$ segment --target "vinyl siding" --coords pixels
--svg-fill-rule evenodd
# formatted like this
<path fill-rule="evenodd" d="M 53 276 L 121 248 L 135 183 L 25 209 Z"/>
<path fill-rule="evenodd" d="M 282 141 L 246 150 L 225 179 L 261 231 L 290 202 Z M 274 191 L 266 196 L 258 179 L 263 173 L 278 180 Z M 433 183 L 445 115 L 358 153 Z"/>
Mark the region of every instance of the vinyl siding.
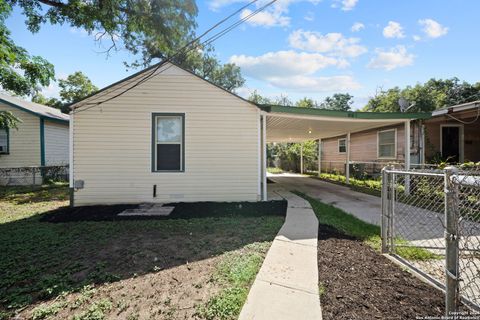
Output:
<path fill-rule="evenodd" d="M 391 126 L 354 133 L 351 134 L 350 141 L 350 160 L 355 162 L 383 162 L 396 161 L 400 162 L 404 161 L 404 124 L 396 126 Z M 338 139 L 346 138 L 346 134 L 344 136 L 322 139 L 322 170 L 329 171 L 337 170 L 343 173 L 345 168 L 346 153 L 338 153 Z M 397 132 L 397 146 L 396 159 L 379 159 L 377 156 L 377 132 L 396 128 Z"/>
<path fill-rule="evenodd" d="M 463 124 L 445 115 L 439 116 L 425 121 L 425 141 L 426 147 L 425 151 L 427 160 L 430 160 L 440 154 L 441 147 L 440 134 L 440 128 L 442 124 L 455 125 L 462 125 L 464 129 L 464 161 L 480 161 L 480 149 L 478 146 L 480 143 L 480 121 L 477 117 L 477 110 L 470 110 L 451 114 L 456 118 L 468 124 Z"/>
<path fill-rule="evenodd" d="M 63 165 L 68 164 L 69 158 L 69 132 L 68 125 L 49 121 L 45 120 L 44 130 L 45 138 L 45 163 L 47 166 L 52 165 Z"/>
<path fill-rule="evenodd" d="M 39 166 L 41 161 L 40 148 L 40 118 L 34 115 L 2 103 L 0 103 L 0 111 L 11 111 L 15 116 L 19 118 L 22 122 L 18 124 L 18 130 L 14 129 L 10 129 L 9 140 L 9 154 L 5 155 L 5 154 L 0 155 L 0 167 L 4 168 L 9 167 Z"/>
<path fill-rule="evenodd" d="M 84 188 L 75 191 L 75 205 L 152 202 L 193 201 L 234 201 L 239 200 L 258 201 L 259 164 L 258 125 L 259 113 L 256 107 L 176 67 L 172 67 L 166 71 L 152 78 L 124 94 L 100 106 L 76 113 L 73 120 L 74 154 L 74 180 L 84 180 Z M 151 113 L 185 113 L 185 172 L 151 172 Z M 157 197 L 153 198 L 153 185 L 157 185 Z M 102 99 L 109 97 L 109 92 Z"/>

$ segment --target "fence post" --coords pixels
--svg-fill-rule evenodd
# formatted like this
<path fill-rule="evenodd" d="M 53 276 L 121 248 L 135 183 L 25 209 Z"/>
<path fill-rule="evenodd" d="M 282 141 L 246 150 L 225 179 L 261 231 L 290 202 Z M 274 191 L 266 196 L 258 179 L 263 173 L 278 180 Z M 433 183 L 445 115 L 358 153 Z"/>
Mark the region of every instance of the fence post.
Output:
<path fill-rule="evenodd" d="M 389 243 L 389 253 L 393 254 L 397 253 L 395 251 L 395 220 L 394 222 L 395 216 L 395 209 L 396 187 L 396 174 L 391 172 L 389 177 L 390 181 L 389 200 L 388 219 L 389 224 L 388 228 L 389 232 L 388 231 Z M 395 169 L 394 165 L 390 165 L 390 171 Z"/>
<path fill-rule="evenodd" d="M 446 254 L 445 270 L 446 280 L 446 316 L 455 318 L 455 314 L 457 306 L 458 292 L 458 263 L 459 247 L 457 229 L 457 220 L 459 216 L 458 197 L 458 185 L 451 179 L 458 173 L 458 169 L 454 167 L 448 167 L 444 169 L 445 175 L 444 181 L 445 191 L 445 232 Z"/>
<path fill-rule="evenodd" d="M 387 232 L 388 218 L 388 210 L 389 206 L 388 199 L 388 176 L 387 167 L 382 168 L 382 187 L 381 192 L 382 210 L 381 231 L 382 249 L 381 247 L 382 253 L 388 253 L 387 246 L 387 238 L 388 230 Z"/>

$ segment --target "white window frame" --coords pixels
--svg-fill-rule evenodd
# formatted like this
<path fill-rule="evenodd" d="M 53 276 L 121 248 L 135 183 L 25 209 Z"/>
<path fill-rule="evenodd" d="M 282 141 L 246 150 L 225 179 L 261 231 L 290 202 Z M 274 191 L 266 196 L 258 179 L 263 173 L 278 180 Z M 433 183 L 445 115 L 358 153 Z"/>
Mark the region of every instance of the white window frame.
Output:
<path fill-rule="evenodd" d="M 158 113 L 152 113 L 152 148 L 151 152 L 153 153 L 152 160 L 153 161 L 151 169 L 152 173 L 185 173 L 185 113 Z M 180 145 L 180 170 L 157 170 L 157 144 L 176 144 Z M 180 142 L 158 142 L 158 119 L 163 118 L 177 118 L 178 116 L 181 120 L 182 134 Z"/>
<path fill-rule="evenodd" d="M 377 132 L 377 159 L 390 160 L 396 160 L 398 151 L 397 150 L 397 129 L 395 128 L 391 128 L 393 129 L 379 130 Z M 390 131 L 394 131 L 394 156 L 392 157 L 381 157 L 379 153 L 380 147 L 380 138 L 379 138 L 381 133 L 390 132 Z M 407 142 L 405 143 L 409 143 L 411 142 Z"/>
<path fill-rule="evenodd" d="M 462 163 L 464 162 L 464 125 L 462 124 L 440 124 L 440 153 L 443 158 L 443 128 L 446 127 L 458 127 L 459 129 L 459 162 Z"/>
<path fill-rule="evenodd" d="M 0 130 L 4 130 L 6 134 L 6 151 L 0 151 L 0 154 L 6 155 L 10 154 L 10 141 L 9 128 L 0 128 Z"/>
<path fill-rule="evenodd" d="M 339 140 L 338 138 L 337 144 L 338 142 L 337 149 L 338 153 L 341 154 L 346 154 L 347 148 L 347 138 L 340 138 Z M 344 143 L 345 151 L 340 151 L 340 141 L 342 141 L 343 139 Z"/>

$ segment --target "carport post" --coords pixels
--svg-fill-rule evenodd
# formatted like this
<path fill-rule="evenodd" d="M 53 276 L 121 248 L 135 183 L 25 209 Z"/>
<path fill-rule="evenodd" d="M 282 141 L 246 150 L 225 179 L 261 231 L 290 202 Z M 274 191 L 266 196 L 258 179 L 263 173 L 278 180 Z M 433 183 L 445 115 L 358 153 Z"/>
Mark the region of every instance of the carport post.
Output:
<path fill-rule="evenodd" d="M 322 143 L 321 139 L 318 139 L 318 174 L 320 177 L 321 173 L 321 158 L 322 154 L 321 149 Z"/>
<path fill-rule="evenodd" d="M 303 141 L 300 146 L 300 173 L 302 174 L 304 173 L 303 162 Z"/>
<path fill-rule="evenodd" d="M 350 132 L 347 133 L 346 146 L 346 166 L 345 170 L 346 178 L 346 183 L 349 184 L 350 184 L 350 180 L 349 182 L 350 176 Z"/>

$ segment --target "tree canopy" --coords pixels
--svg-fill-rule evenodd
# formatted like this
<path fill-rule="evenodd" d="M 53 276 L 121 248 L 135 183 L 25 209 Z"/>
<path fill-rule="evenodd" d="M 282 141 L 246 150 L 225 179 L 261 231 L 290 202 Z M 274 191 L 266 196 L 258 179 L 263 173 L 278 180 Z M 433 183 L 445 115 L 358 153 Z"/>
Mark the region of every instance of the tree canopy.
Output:
<path fill-rule="evenodd" d="M 33 95 L 32 101 L 42 104 L 61 109 L 63 112 L 67 113 L 70 111 L 65 106 L 72 103 L 76 102 L 97 91 L 98 89 L 87 76 L 80 71 L 71 74 L 65 79 L 58 79 L 60 89 L 59 94 L 61 99 L 51 98 L 45 98 L 42 94 L 38 93 L 34 96 Z"/>
<path fill-rule="evenodd" d="M 4 0 L 0 0 L 0 84 L 3 89 L 21 95 L 27 95 L 31 94 L 37 90 L 39 86 L 48 86 L 54 78 L 54 66 L 44 59 L 38 56 L 30 56 L 25 49 L 15 44 L 10 36 L 11 34 L 5 25 L 5 21 L 12 11 L 12 7 Z"/>
<path fill-rule="evenodd" d="M 402 97 L 414 105 L 407 111 L 416 112 L 427 112 L 446 107 L 463 103 L 474 101 L 480 99 L 480 82 L 475 84 L 471 84 L 465 81 L 461 81 L 457 78 L 445 79 L 432 79 L 423 84 L 418 84 L 414 86 L 408 86 L 403 89 L 396 87 L 386 90 L 382 90 L 369 100 L 363 111 L 390 112 L 397 112 L 401 110 L 398 101 Z"/>
<path fill-rule="evenodd" d="M 26 50 L 16 45 L 10 36 L 10 32 L 5 24 L 5 20 L 11 13 L 15 6 L 19 7 L 26 19 L 27 29 L 33 33 L 38 32 L 45 23 L 67 25 L 85 30 L 105 46 L 107 55 L 118 49 L 124 48 L 133 54 L 135 61 L 124 61 L 126 68 L 146 67 L 157 60 L 163 60 L 172 57 L 173 61 L 226 89 L 232 91 L 245 83 L 238 67 L 233 64 L 223 64 L 215 57 L 212 45 L 200 47 L 179 55 L 177 51 L 195 38 L 196 18 L 198 11 L 195 0 L 95 0 L 91 1 L 67 0 L 0 0 L 0 84 L 3 89 L 21 96 L 32 95 L 41 100 L 40 87 L 48 86 L 55 76 L 53 64 L 38 56 L 30 56 Z M 47 99 L 48 104 L 53 104 L 55 100 Z"/>
<path fill-rule="evenodd" d="M 322 103 L 320 104 L 320 108 L 325 109 L 334 110 L 345 111 L 349 111 L 351 108 L 352 103 L 353 105 L 353 96 L 347 93 L 343 94 L 344 93 L 337 93 L 330 97 L 326 97 Z"/>

